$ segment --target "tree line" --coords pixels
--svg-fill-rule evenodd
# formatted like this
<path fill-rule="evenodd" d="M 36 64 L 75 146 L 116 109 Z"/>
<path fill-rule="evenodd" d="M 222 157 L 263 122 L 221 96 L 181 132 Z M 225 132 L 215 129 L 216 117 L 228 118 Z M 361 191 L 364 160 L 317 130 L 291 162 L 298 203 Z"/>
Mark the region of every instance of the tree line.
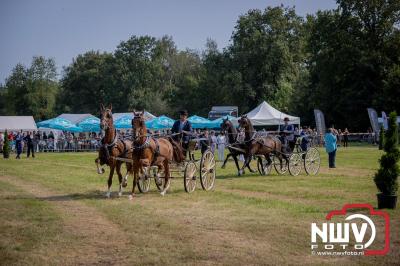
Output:
<path fill-rule="evenodd" d="M 353 130 L 365 130 L 369 125 L 366 108 L 371 107 L 380 110 L 399 112 L 400 94 L 400 1 L 388 0 L 337 0 L 337 9 L 321 11 L 303 18 L 297 14 L 295 8 L 282 6 L 268 7 L 264 10 L 254 9 L 239 17 L 234 27 L 230 43 L 227 47 L 219 50 L 215 41 L 207 40 L 204 51 L 179 50 L 170 36 L 159 38 L 148 36 L 133 36 L 119 44 L 113 52 L 89 51 L 74 58 L 71 64 L 63 68 L 62 76 L 58 80 L 54 59 L 34 57 L 30 67 L 18 64 L 0 88 L 0 113 L 10 115 L 34 115 L 35 119 L 42 120 L 63 112 L 97 114 L 99 103 L 112 103 L 115 111 L 129 111 L 135 109 L 145 109 L 157 115 L 164 114 L 175 117 L 178 110 L 185 108 L 191 113 L 206 116 L 212 105 L 238 105 L 240 113 L 246 113 L 265 100 L 278 109 L 301 117 L 303 124 L 314 125 L 313 108 L 319 108 L 325 113 L 327 122 L 338 127 L 347 127 Z"/>

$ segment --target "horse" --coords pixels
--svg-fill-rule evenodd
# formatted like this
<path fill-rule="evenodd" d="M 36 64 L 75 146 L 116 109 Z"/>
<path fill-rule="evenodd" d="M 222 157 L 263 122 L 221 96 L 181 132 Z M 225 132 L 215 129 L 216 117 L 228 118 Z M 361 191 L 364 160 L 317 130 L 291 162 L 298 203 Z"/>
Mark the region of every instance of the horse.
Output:
<path fill-rule="evenodd" d="M 238 176 L 245 173 L 240 171 L 240 168 L 238 162 L 237 156 L 244 154 L 245 154 L 245 150 L 246 148 L 245 144 L 242 144 L 237 141 L 237 138 L 238 134 L 236 129 L 232 123 L 229 119 L 223 119 L 221 126 L 222 131 L 224 132 L 228 139 L 228 143 L 229 143 L 228 147 L 229 153 L 226 157 L 221 168 L 224 169 L 227 162 L 230 157 L 232 157 L 233 158 L 238 171 Z M 251 169 L 250 164 L 246 164 L 250 172 L 254 173 L 255 171 Z"/>
<path fill-rule="evenodd" d="M 101 146 L 98 153 L 98 158 L 95 159 L 95 163 L 97 167 L 98 174 L 104 174 L 104 169 L 99 166 L 105 164 L 110 167 L 110 171 L 108 181 L 108 189 L 106 193 L 106 197 L 110 199 L 111 193 L 112 180 L 115 168 L 119 179 L 119 191 L 118 196 L 122 196 L 123 187 L 126 187 L 127 183 L 127 179 L 129 174 L 132 170 L 132 164 L 127 162 L 126 163 L 127 168 L 127 172 L 124 178 L 122 178 L 121 170 L 121 166 L 124 162 L 114 159 L 117 157 L 129 159 L 132 159 L 132 150 L 133 146 L 131 141 L 127 140 L 123 140 L 119 139 L 115 128 L 114 128 L 112 112 L 112 105 L 106 108 L 101 103 L 100 110 L 100 127 L 102 131 L 104 136 L 101 141 Z"/>
<path fill-rule="evenodd" d="M 132 193 L 130 197 L 132 199 L 135 194 L 135 185 L 137 181 L 139 171 L 143 171 L 143 167 L 158 166 L 157 176 L 163 170 L 165 174 L 164 177 L 165 179 L 164 186 L 160 194 L 164 196 L 168 188 L 168 182 L 170 177 L 170 168 L 169 163 L 174 160 L 178 162 L 182 161 L 182 153 L 178 154 L 174 151 L 174 145 L 166 138 L 160 138 L 156 139 L 148 135 L 144 117 L 144 112 L 134 112 L 134 117 L 132 121 L 133 138 L 134 152 L 138 162 L 133 169 L 134 175 Z"/>
<path fill-rule="evenodd" d="M 244 143 L 246 147 L 245 159 L 245 163 L 240 171 L 243 171 L 245 166 L 249 163 L 254 155 L 264 155 L 266 160 L 267 160 L 268 164 L 272 163 L 270 155 L 272 152 L 280 160 L 281 169 L 283 165 L 282 162 L 284 158 L 287 162 L 287 159 L 282 150 L 282 145 L 281 141 L 277 138 L 272 136 L 260 137 L 256 137 L 256 132 L 249 118 L 244 114 L 239 120 L 239 126 L 244 129 L 245 133 L 245 138 Z"/>

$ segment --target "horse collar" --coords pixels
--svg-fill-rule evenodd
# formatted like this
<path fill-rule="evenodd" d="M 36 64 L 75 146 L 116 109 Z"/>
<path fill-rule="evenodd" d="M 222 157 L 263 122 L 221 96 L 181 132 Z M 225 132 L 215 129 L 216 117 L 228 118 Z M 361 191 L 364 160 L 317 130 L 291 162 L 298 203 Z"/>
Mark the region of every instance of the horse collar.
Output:
<path fill-rule="evenodd" d="M 140 150 L 141 150 L 146 148 L 150 146 L 150 136 L 148 136 L 147 135 L 146 140 L 143 144 L 139 145 L 136 145 L 135 143 L 134 148 Z"/>

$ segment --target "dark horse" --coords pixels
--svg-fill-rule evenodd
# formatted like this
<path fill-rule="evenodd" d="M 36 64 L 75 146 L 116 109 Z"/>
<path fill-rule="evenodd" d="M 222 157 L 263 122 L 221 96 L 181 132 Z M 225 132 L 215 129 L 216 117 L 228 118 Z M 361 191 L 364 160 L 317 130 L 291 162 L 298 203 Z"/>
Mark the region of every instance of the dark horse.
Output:
<path fill-rule="evenodd" d="M 222 131 L 224 132 L 228 139 L 228 146 L 229 153 L 226 158 L 221 168 L 225 168 L 225 166 L 229 158 L 231 157 L 233 158 L 238 171 L 238 175 L 244 174 L 244 171 L 240 171 L 240 168 L 238 162 L 237 156 L 241 155 L 246 153 L 246 145 L 243 143 L 238 143 L 237 138 L 238 134 L 236 129 L 232 123 L 229 119 L 223 119 L 221 126 Z M 248 167 L 249 171 L 253 173 L 255 171 L 251 169 L 250 164 L 245 165 Z"/>
<path fill-rule="evenodd" d="M 143 171 L 143 167 L 158 166 L 158 174 L 163 171 L 165 180 L 161 195 L 165 195 L 168 186 L 170 175 L 170 168 L 169 163 L 172 161 L 181 162 L 184 158 L 182 152 L 176 153 L 174 149 L 175 145 L 172 144 L 171 141 L 166 138 L 160 138 L 156 139 L 148 135 L 144 117 L 144 112 L 134 112 L 134 117 L 132 121 L 133 136 L 134 154 L 137 161 L 134 165 L 133 169 L 134 175 L 133 185 L 131 199 L 134 195 L 134 191 L 138 176 L 139 171 Z"/>
<path fill-rule="evenodd" d="M 106 108 L 102 105 L 100 107 L 101 114 L 100 129 L 104 132 L 104 136 L 101 141 L 101 145 L 98 156 L 95 161 L 99 175 L 100 174 L 104 173 L 104 169 L 100 168 L 100 166 L 105 164 L 110 167 L 110 171 L 108 181 L 108 190 L 106 196 L 109 198 L 111 194 L 111 188 L 114 171 L 115 168 L 119 179 L 119 191 L 118 195 L 121 196 L 122 194 L 122 187 L 126 187 L 126 182 L 128 175 L 132 168 L 132 164 L 127 162 L 126 164 L 127 168 L 127 173 L 123 180 L 121 172 L 121 166 L 124 162 L 114 159 L 117 157 L 124 158 L 132 160 L 132 142 L 128 140 L 123 140 L 119 139 L 116 131 L 113 124 L 112 107 L 111 105 Z"/>
<path fill-rule="evenodd" d="M 281 167 L 283 166 L 282 161 L 283 159 L 287 160 L 287 158 L 283 155 L 282 150 L 282 146 L 281 141 L 277 138 L 273 136 L 259 137 L 256 136 L 256 132 L 249 118 L 245 115 L 239 119 L 239 123 L 240 127 L 244 129 L 245 133 L 245 137 L 244 144 L 246 145 L 245 162 L 241 170 L 244 170 L 244 168 L 251 160 L 254 155 L 264 155 L 266 160 L 267 160 L 268 164 L 272 163 L 270 155 L 271 153 L 275 155 L 279 159 Z"/>

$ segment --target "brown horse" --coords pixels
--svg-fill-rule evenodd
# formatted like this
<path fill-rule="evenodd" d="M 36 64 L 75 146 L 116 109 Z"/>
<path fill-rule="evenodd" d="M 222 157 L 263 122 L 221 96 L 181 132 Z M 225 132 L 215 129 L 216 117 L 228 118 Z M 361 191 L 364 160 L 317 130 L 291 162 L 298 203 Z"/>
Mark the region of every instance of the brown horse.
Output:
<path fill-rule="evenodd" d="M 147 132 L 144 116 L 144 112 L 134 112 L 134 117 L 132 121 L 133 137 L 134 153 L 138 163 L 135 163 L 133 168 L 134 176 L 131 199 L 134 195 L 135 185 L 137 182 L 138 174 L 144 167 L 157 166 L 159 174 L 163 170 L 165 174 L 165 180 L 163 190 L 161 191 L 161 195 L 165 195 L 167 189 L 170 176 L 170 172 L 169 163 L 175 158 L 173 146 L 169 140 L 165 138 L 160 138 L 156 139 L 150 136 Z"/>
<path fill-rule="evenodd" d="M 238 133 L 236 129 L 231 121 L 227 119 L 223 119 L 223 121 L 221 125 L 221 129 L 225 134 L 227 136 L 228 144 L 227 149 L 228 147 L 229 153 L 220 168 L 224 169 L 227 162 L 230 157 L 232 157 L 233 158 L 238 171 L 239 176 L 245 172 L 241 171 L 238 162 L 237 156 L 241 155 L 246 153 L 246 144 L 238 142 L 237 140 L 238 136 Z M 254 173 L 255 171 L 251 169 L 250 164 L 248 164 L 247 167 L 248 168 L 250 172 Z"/>
<path fill-rule="evenodd" d="M 111 104 L 107 109 L 102 105 L 100 106 L 101 116 L 100 127 L 102 131 L 104 136 L 101 142 L 102 146 L 100 147 L 98 157 L 95 161 L 99 175 L 100 174 L 104 173 L 104 169 L 99 166 L 105 164 L 110 167 L 110 171 L 108 181 L 108 190 L 105 197 L 109 198 L 111 194 L 111 186 L 114 172 L 115 168 L 119 179 L 119 191 L 118 195 L 121 196 L 122 194 L 122 188 L 126 187 L 126 183 L 128 175 L 132 168 L 132 163 L 126 163 L 127 168 L 127 172 L 124 178 L 122 178 L 121 170 L 121 166 L 124 162 L 114 159 L 117 157 L 129 159 L 132 159 L 132 148 L 133 146 L 131 141 L 127 140 L 123 140 L 119 139 L 113 123 L 112 108 Z"/>
<path fill-rule="evenodd" d="M 283 157 L 282 149 L 282 145 L 280 140 L 273 136 L 259 137 L 256 136 L 256 132 L 249 118 L 245 115 L 239 119 L 239 126 L 245 130 L 245 138 L 244 143 L 246 147 L 245 159 L 245 163 L 240 171 L 244 171 L 245 166 L 250 163 L 251 160 L 254 155 L 264 155 L 266 160 L 268 161 L 268 165 L 272 163 L 270 155 L 272 152 L 279 160 L 282 169 L 282 159 L 288 160 L 284 155 Z"/>

